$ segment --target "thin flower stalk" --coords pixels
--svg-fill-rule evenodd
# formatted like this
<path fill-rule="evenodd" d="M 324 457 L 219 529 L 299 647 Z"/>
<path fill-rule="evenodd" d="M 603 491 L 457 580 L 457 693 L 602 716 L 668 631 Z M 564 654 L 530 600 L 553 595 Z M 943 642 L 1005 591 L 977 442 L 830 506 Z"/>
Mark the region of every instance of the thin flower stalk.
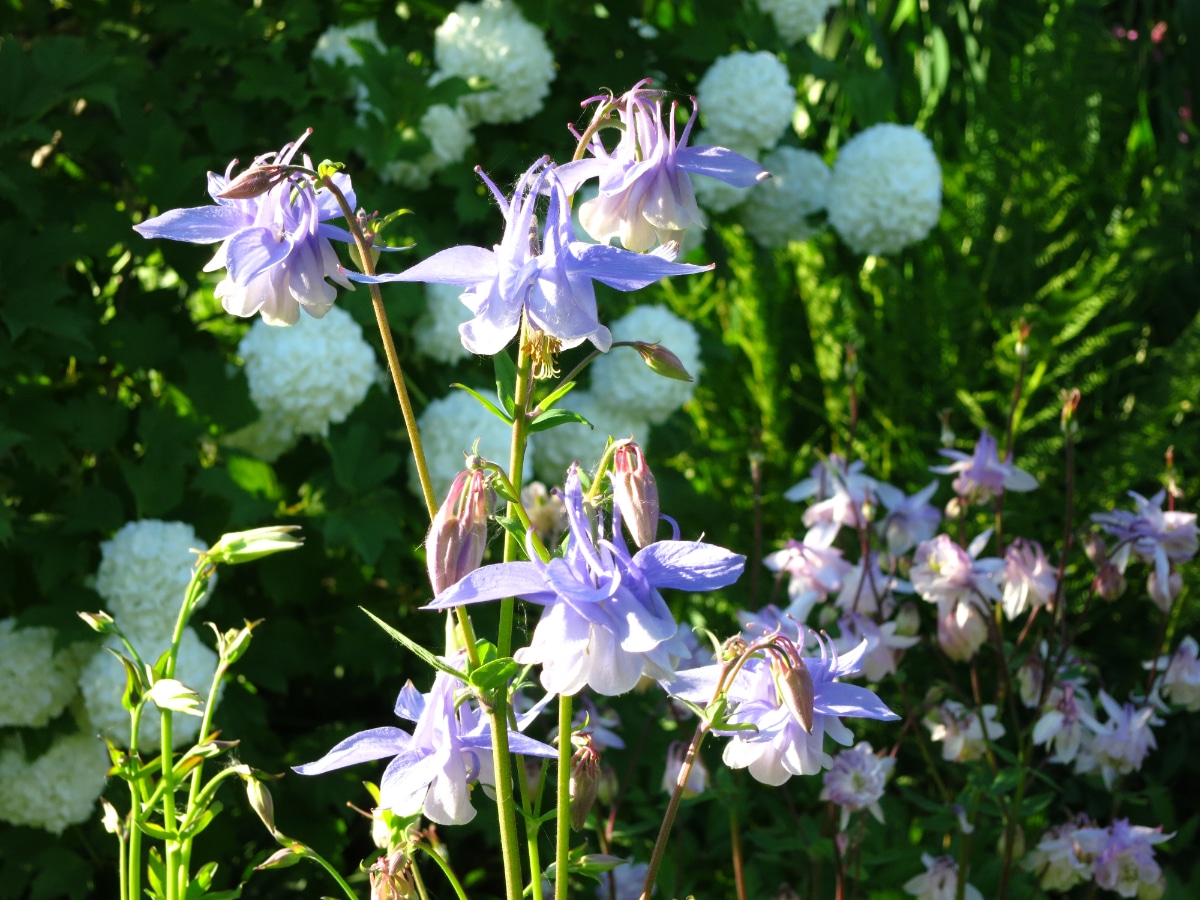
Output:
<path fill-rule="evenodd" d="M 467 896 L 461 883 L 446 859 L 440 854 L 423 843 L 417 843 L 413 846 L 427 855 L 437 864 L 446 877 L 459 900 L 467 900 Z M 417 885 L 422 897 L 427 896 L 423 888 L 422 882 L 418 880 Z M 418 868 L 414 864 L 413 868 L 414 876 L 419 880 Z"/>
<path fill-rule="evenodd" d="M 573 749 L 572 740 L 573 695 L 559 694 L 558 764 L 557 785 L 556 858 L 555 900 L 568 900 L 569 879 L 568 875 L 570 843 L 570 789 L 571 761 Z M 538 877 L 535 871 L 534 878 Z"/>

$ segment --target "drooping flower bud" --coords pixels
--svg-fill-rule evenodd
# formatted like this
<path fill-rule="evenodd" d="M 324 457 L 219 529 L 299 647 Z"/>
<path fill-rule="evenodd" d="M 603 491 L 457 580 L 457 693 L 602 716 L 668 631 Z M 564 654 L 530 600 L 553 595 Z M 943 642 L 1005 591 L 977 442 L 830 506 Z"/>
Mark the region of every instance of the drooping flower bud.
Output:
<path fill-rule="evenodd" d="M 636 342 L 632 345 L 642 357 L 643 361 L 657 374 L 671 379 L 689 382 L 695 381 L 677 355 L 665 347 L 656 343 Z"/>
<path fill-rule="evenodd" d="M 572 755 L 569 784 L 569 806 L 571 827 L 575 831 L 581 831 L 585 826 L 587 818 L 596 799 L 600 782 L 599 755 L 589 737 L 586 743 Z"/>
<path fill-rule="evenodd" d="M 1172 567 L 1166 580 L 1166 584 L 1162 584 L 1157 575 L 1156 570 L 1152 569 L 1149 574 L 1147 584 L 1147 590 L 1150 597 L 1164 613 L 1169 613 L 1176 599 L 1182 591 L 1183 584 L 1182 575 Z"/>
<path fill-rule="evenodd" d="M 783 703 L 807 733 L 811 734 L 814 720 L 815 689 L 812 677 L 803 660 L 797 656 L 793 663 L 777 680 L 780 696 Z"/>
<path fill-rule="evenodd" d="M 647 464 L 642 450 L 638 444 L 631 440 L 620 441 L 613 455 L 613 469 L 610 475 L 615 503 L 638 548 L 643 548 L 655 541 L 660 511 L 658 493 L 654 477 Z"/>
<path fill-rule="evenodd" d="M 472 469 L 459 474 L 453 483 L 442 506 L 434 517 L 425 544 L 428 571 L 434 593 L 439 594 L 479 567 L 486 547 L 488 517 L 493 504 L 493 492 L 488 484 L 486 470 Z"/>
<path fill-rule="evenodd" d="M 112 617 L 109 613 L 102 611 L 94 613 L 81 611 L 77 613 L 84 622 L 95 631 L 100 634 L 110 634 L 117 633 L 118 630 Z"/>
<path fill-rule="evenodd" d="M 1093 588 L 1099 596 L 1107 600 L 1116 600 L 1124 594 L 1127 586 L 1124 574 L 1114 565 L 1105 563 L 1093 581 Z"/>
<path fill-rule="evenodd" d="M 288 175 L 290 167 L 282 165 L 256 165 L 248 168 L 229 182 L 224 191 L 214 195 L 217 199 L 239 200 L 248 200 L 266 193 Z"/>

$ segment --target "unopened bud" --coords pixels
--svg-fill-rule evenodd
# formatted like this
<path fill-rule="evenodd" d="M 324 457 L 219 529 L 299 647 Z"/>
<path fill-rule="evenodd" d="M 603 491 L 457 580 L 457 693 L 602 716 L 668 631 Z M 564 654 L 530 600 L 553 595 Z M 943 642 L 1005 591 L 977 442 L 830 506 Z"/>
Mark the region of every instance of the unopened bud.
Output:
<path fill-rule="evenodd" d="M 1093 583 L 1093 588 L 1099 596 L 1107 600 L 1116 600 L 1124 594 L 1127 586 L 1125 577 L 1115 565 L 1106 564 L 1101 567 L 1100 571 L 1096 576 Z"/>
<path fill-rule="evenodd" d="M 406 900 L 416 895 L 415 885 L 409 873 L 410 860 L 402 850 L 397 850 L 387 856 L 380 856 L 369 870 L 370 896 L 371 900 Z"/>
<path fill-rule="evenodd" d="M 902 636 L 912 636 L 918 633 L 920 625 L 920 617 L 918 609 L 915 603 L 908 601 L 901 606 L 894 619 L 896 625 L 895 634 Z"/>
<path fill-rule="evenodd" d="M 814 720 L 815 687 L 810 673 L 802 660 L 798 660 L 787 669 L 777 681 L 782 702 L 807 733 L 811 734 Z"/>
<path fill-rule="evenodd" d="M 1147 590 L 1150 597 L 1164 613 L 1169 613 L 1176 599 L 1182 591 L 1183 583 L 1182 577 L 1179 572 L 1171 568 L 1165 585 L 1161 584 L 1155 569 L 1150 570 L 1147 583 Z"/>
<path fill-rule="evenodd" d="M 282 165 L 256 165 L 247 169 L 233 179 L 222 192 L 213 196 L 218 199 L 239 200 L 253 199 L 267 192 L 289 175 L 289 167 Z"/>
<path fill-rule="evenodd" d="M 689 382 L 695 381 L 678 357 L 666 347 L 656 343 L 634 342 L 633 346 L 642 357 L 643 361 L 657 374 L 671 379 Z"/>
<path fill-rule="evenodd" d="M 1061 426 L 1064 434 L 1073 435 L 1078 432 L 1078 425 L 1075 417 L 1081 400 L 1081 392 L 1076 388 L 1060 391 L 1060 398 L 1062 403 Z"/>
<path fill-rule="evenodd" d="M 146 699 L 152 702 L 161 709 L 199 717 L 203 715 L 202 708 L 202 699 L 198 693 L 175 679 L 158 679 L 146 694 Z"/>
<path fill-rule="evenodd" d="M 950 425 L 950 420 L 953 410 L 951 409 L 942 409 L 939 415 L 941 422 L 940 442 L 944 448 L 952 448 L 955 442 L 956 437 Z"/>
<path fill-rule="evenodd" d="M 585 826 L 587 818 L 596 800 L 600 782 L 599 755 L 589 737 L 586 744 L 574 753 L 571 760 L 569 787 L 569 803 L 570 823 L 573 831 L 581 831 Z"/>
<path fill-rule="evenodd" d="M 1102 568 L 1107 562 L 1107 557 L 1108 553 L 1106 543 L 1103 537 L 1099 534 L 1094 532 L 1088 534 L 1083 541 L 1084 550 L 1089 560 L 1098 568 Z"/>
<path fill-rule="evenodd" d="M 847 344 L 844 349 L 844 359 L 843 368 L 845 377 L 848 382 L 853 382 L 859 373 L 859 369 L 857 359 L 857 349 L 855 345 L 851 344 Z"/>
<path fill-rule="evenodd" d="M 654 476 L 646 463 L 642 448 L 631 439 L 620 442 L 613 455 L 613 468 L 609 476 L 613 486 L 614 501 L 637 546 L 642 549 L 655 541 L 660 513 L 658 492 Z"/>
<path fill-rule="evenodd" d="M 274 820 L 273 800 L 269 791 L 257 777 L 248 777 L 246 781 L 247 798 L 252 808 L 273 835 L 276 831 Z"/>
<path fill-rule="evenodd" d="M 252 561 L 276 553 L 297 548 L 303 544 L 303 538 L 292 533 L 300 531 L 300 526 L 294 525 L 271 526 L 223 535 L 207 553 L 207 558 L 213 562 L 225 564 L 238 564 Z"/>
<path fill-rule="evenodd" d="M 617 774 L 611 766 L 603 765 L 600 771 L 598 786 L 597 797 L 603 804 L 611 806 L 618 793 L 619 787 L 619 782 Z"/>
<path fill-rule="evenodd" d="M 945 509 L 945 515 L 948 520 L 955 520 L 961 518 L 964 514 L 968 505 L 964 498 L 956 496 L 950 499 L 947 503 Z"/>
<path fill-rule="evenodd" d="M 254 867 L 256 871 L 262 870 L 286 868 L 296 864 L 302 859 L 302 855 L 288 846 L 275 852 L 262 863 Z"/>
<path fill-rule="evenodd" d="M 486 547 L 488 517 L 492 508 L 494 492 L 489 488 L 486 469 L 473 469 L 459 474 L 453 483 L 445 501 L 435 516 L 425 542 L 427 567 L 434 594 L 438 595 L 480 566 Z"/>
<path fill-rule="evenodd" d="M 214 623 L 207 623 L 217 636 L 217 645 L 220 659 L 229 665 L 233 664 L 243 656 L 249 646 L 252 630 L 264 620 L 259 619 L 253 622 L 247 621 L 244 627 L 240 629 L 231 629 L 225 632 L 221 632 Z"/>
<path fill-rule="evenodd" d="M 84 622 L 95 631 L 100 634 L 110 634 L 117 633 L 117 629 L 114 621 L 111 615 L 103 611 L 93 613 L 80 611 L 77 614 Z"/>
<path fill-rule="evenodd" d="M 105 831 L 111 834 L 118 835 L 124 834 L 120 817 L 115 807 L 106 798 L 100 798 L 102 806 L 102 823 Z"/>

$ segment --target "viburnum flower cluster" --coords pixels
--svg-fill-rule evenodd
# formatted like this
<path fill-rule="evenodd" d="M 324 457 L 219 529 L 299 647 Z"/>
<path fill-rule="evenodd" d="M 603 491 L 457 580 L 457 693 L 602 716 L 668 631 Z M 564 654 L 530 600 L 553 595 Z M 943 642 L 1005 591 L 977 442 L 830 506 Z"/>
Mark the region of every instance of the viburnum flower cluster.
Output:
<path fill-rule="evenodd" d="M 16 733 L 0 738 L 0 821 L 40 828 L 58 836 L 68 827 L 89 820 L 104 786 L 110 761 L 104 745 L 89 729 L 80 732 L 56 737 L 45 752 L 33 760 L 27 760 L 23 739 Z"/>
<path fill-rule="evenodd" d="M 42 727 L 62 713 L 77 694 L 81 663 L 92 653 L 93 648 L 86 644 L 75 644 L 55 650 L 57 630 L 44 626 L 17 627 L 17 620 L 11 617 L 0 620 L 0 726 Z"/>
<path fill-rule="evenodd" d="M 815 236 L 822 226 L 810 223 L 810 218 L 826 208 L 832 174 L 830 168 L 817 153 L 788 146 L 781 146 L 764 156 L 761 162 L 772 177 L 748 193 L 741 205 L 740 218 L 747 232 L 760 244 L 767 247 L 782 247 L 793 241 L 805 241 Z"/>
<path fill-rule="evenodd" d="M 838 0 L 754 0 L 762 11 L 770 14 L 781 37 L 790 43 L 794 43 L 814 33 L 823 23 L 830 9 L 838 5 Z"/>
<path fill-rule="evenodd" d="M 795 92 L 787 67 L 773 54 L 766 51 L 751 52 L 739 51 L 716 60 L 701 79 L 697 96 L 708 138 L 723 145 L 752 147 L 765 150 L 773 148 L 791 122 L 795 106 Z"/>
<path fill-rule="evenodd" d="M 429 464 L 430 476 L 436 496 L 444 496 L 454 480 L 463 469 L 465 457 L 470 454 L 478 441 L 477 453 L 485 459 L 507 462 L 511 437 L 508 426 L 464 391 L 454 389 L 450 394 L 431 402 L 417 419 Z M 533 453 L 542 435 L 530 442 L 531 452 L 527 452 L 524 479 L 533 475 Z M 415 466 L 410 466 L 408 484 L 414 495 L 420 496 L 421 492 Z"/>

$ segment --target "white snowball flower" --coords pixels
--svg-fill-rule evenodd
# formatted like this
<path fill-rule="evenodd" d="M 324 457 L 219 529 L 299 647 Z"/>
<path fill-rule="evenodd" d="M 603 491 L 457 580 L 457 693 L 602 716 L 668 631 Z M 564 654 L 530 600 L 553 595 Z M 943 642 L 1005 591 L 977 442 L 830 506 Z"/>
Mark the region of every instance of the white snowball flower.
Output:
<path fill-rule="evenodd" d="M 767 150 L 773 147 L 791 123 L 796 101 L 795 92 L 786 66 L 772 53 L 765 51 L 752 53 L 740 51 L 716 60 L 700 81 L 697 94 L 698 103 L 710 140 L 723 146 L 746 145 Z"/>
<path fill-rule="evenodd" d="M 83 668 L 80 683 L 88 716 L 96 731 L 125 747 L 130 735 L 130 714 L 121 704 L 126 678 L 124 667 L 108 650 L 101 648 Z M 182 635 L 176 667 L 175 678 L 198 693 L 205 702 L 218 662 L 217 653 L 205 645 L 192 627 L 186 627 Z M 139 745 L 148 749 L 157 747 L 161 738 L 161 725 L 158 708 L 150 702 L 143 711 L 140 722 Z M 196 739 L 201 721 L 196 715 L 175 714 L 172 735 L 175 748 L 192 743 Z M 169 648 L 171 635 L 169 631 L 156 641 L 133 642 L 139 654 L 148 665 Z M 123 645 L 114 640 L 109 644 L 118 652 L 127 655 Z"/>
<path fill-rule="evenodd" d="M 371 44 L 382 53 L 386 50 L 378 35 L 377 26 L 375 20 L 365 20 L 346 27 L 332 26 L 319 36 L 311 56 L 332 66 L 339 62 L 351 67 L 361 66 L 363 62 L 361 54 L 350 42 L 357 41 Z"/>
<path fill-rule="evenodd" d="M 60 714 L 76 694 L 80 668 L 84 658 L 91 653 L 90 645 L 80 643 L 55 651 L 54 644 L 56 629 L 39 626 L 16 629 L 16 618 L 0 619 L 0 726 L 42 727 Z"/>
<path fill-rule="evenodd" d="M 750 191 L 741 209 L 741 218 L 747 232 L 760 244 L 767 247 L 784 247 L 791 241 L 806 241 L 821 230 L 807 222 L 808 216 L 825 208 L 832 173 L 822 158 L 815 153 L 790 147 L 779 147 L 762 160 L 762 164 L 773 176 Z"/>
<path fill-rule="evenodd" d="M 592 469 L 601 459 L 609 436 L 618 439 L 634 436 L 644 451 L 648 447 L 650 426 L 637 410 L 631 407 L 622 408 L 600 403 L 592 392 L 575 389 L 557 404 L 557 408 L 568 409 L 578 413 L 592 423 L 594 430 L 580 423 L 569 423 L 538 433 L 534 457 L 537 474 L 549 484 L 563 484 L 565 474 L 571 463 L 577 461 L 586 469 Z M 634 356 L 634 364 L 642 365 L 641 361 Z M 648 371 L 649 377 L 661 378 Z"/>
<path fill-rule="evenodd" d="M 829 10 L 838 4 L 838 0 L 755 0 L 760 9 L 771 15 L 775 22 L 779 35 L 790 43 L 794 43 L 813 33 L 822 25 Z"/>
<path fill-rule="evenodd" d="M 460 286 L 431 283 L 425 286 L 425 294 L 427 301 L 427 311 L 415 325 L 414 334 L 416 349 L 423 355 L 444 363 L 453 364 L 472 355 L 462 344 L 459 326 L 473 317 L 471 310 L 459 300 L 463 290 Z"/>
<path fill-rule="evenodd" d="M 454 479 L 465 467 L 465 454 L 470 453 L 474 442 L 479 439 L 478 452 L 480 456 L 498 463 L 507 469 L 511 439 L 511 428 L 483 407 L 465 391 L 454 390 L 448 396 L 432 401 L 417 419 L 435 496 L 439 502 L 445 497 Z M 526 454 L 524 480 L 531 478 L 533 469 L 533 449 L 542 435 L 536 435 Z M 415 465 L 409 467 L 409 487 L 416 496 L 422 496 Z"/>
<path fill-rule="evenodd" d="M 489 82 L 494 89 L 460 98 L 460 105 L 474 122 L 501 123 L 519 122 L 540 112 L 555 76 L 554 60 L 542 30 L 525 19 L 518 8 L 506 0 L 483 0 L 479 3 L 460 3 L 435 32 L 435 59 L 439 71 L 434 76 L 435 82 L 449 76 L 459 76 L 472 83 Z"/>
<path fill-rule="evenodd" d="M 257 319 L 239 345 L 239 353 L 244 359 L 251 397 L 262 414 L 269 436 L 287 430 L 293 435 L 328 435 L 329 424 L 342 422 L 364 398 L 379 376 L 374 349 L 364 340 L 362 329 L 348 312 L 334 306 L 322 319 L 304 317 L 295 325 L 286 328 L 272 327 Z M 276 449 L 279 441 L 273 441 L 258 454 L 268 459 L 267 450 Z"/>
<path fill-rule="evenodd" d="M 866 129 L 842 147 L 834 164 L 827 205 L 830 223 L 854 252 L 873 254 L 894 253 L 924 238 L 937 223 L 941 208 L 941 168 L 930 141 L 914 127 L 885 123 Z"/>
<path fill-rule="evenodd" d="M 591 393 L 597 405 L 657 424 L 662 423 L 693 396 L 697 381 L 687 382 L 661 376 L 649 369 L 637 351 L 631 348 L 616 348 L 594 361 L 591 366 Z M 640 341 L 659 344 L 674 353 L 692 377 L 697 380 L 702 367 L 699 337 L 693 325 L 662 306 L 638 306 L 610 326 L 614 341 Z"/>
<path fill-rule="evenodd" d="M 106 602 L 106 608 L 114 617 L 118 625 L 137 647 L 139 639 L 171 634 L 198 556 L 192 550 L 206 550 L 207 546 L 188 523 L 142 520 L 126 523 L 111 540 L 101 543 L 101 562 L 95 579 L 95 589 Z"/>
<path fill-rule="evenodd" d="M 96 801 L 103 791 L 110 762 L 104 743 L 91 733 L 81 732 L 56 738 L 43 755 L 31 761 L 26 759 L 23 743 L 18 735 L 12 735 L 0 744 L 0 820 L 14 824 L 41 828 L 55 835 L 61 834 L 68 826 L 84 822 L 91 817 Z"/>
<path fill-rule="evenodd" d="M 379 175 L 386 182 L 395 183 L 415 189 L 422 190 L 428 187 L 432 175 L 450 165 L 460 162 L 473 141 L 470 118 L 463 109 L 442 104 L 437 104 L 428 108 L 419 122 L 419 130 L 430 142 L 432 150 L 415 160 L 395 160 L 385 165 Z"/>

